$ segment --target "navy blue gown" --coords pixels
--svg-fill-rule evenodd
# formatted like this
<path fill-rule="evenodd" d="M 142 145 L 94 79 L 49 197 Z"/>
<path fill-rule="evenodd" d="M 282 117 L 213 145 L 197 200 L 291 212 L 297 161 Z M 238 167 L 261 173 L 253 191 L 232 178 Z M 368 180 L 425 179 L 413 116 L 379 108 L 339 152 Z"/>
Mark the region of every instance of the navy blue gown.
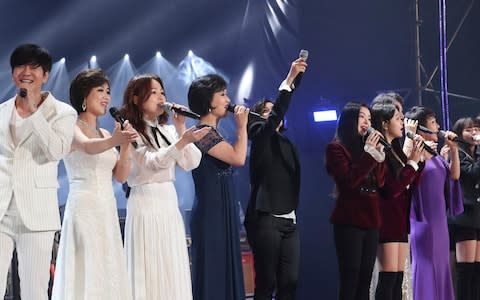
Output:
<path fill-rule="evenodd" d="M 193 178 L 195 185 L 195 199 L 192 209 L 190 226 L 192 242 L 191 248 L 192 260 L 193 292 L 194 300 L 234 300 L 245 299 L 239 235 L 240 226 L 238 202 L 235 197 L 232 172 L 232 166 L 207 154 L 210 148 L 224 140 L 218 132 L 214 128 L 201 140 L 195 144 L 201 150 L 203 155 L 199 167 L 192 171 Z"/>

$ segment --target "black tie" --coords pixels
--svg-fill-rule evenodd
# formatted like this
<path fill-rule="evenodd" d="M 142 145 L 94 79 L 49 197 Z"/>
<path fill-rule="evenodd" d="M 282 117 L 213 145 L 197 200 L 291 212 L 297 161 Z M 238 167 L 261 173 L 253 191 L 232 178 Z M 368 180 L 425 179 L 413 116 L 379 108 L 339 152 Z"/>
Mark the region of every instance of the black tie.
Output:
<path fill-rule="evenodd" d="M 166 143 L 169 147 L 171 144 L 171 143 L 161 131 L 155 126 L 151 126 L 152 132 L 152 134 L 159 149 L 161 147 L 159 143 L 158 138 L 156 133 L 158 132 L 162 138 Z"/>

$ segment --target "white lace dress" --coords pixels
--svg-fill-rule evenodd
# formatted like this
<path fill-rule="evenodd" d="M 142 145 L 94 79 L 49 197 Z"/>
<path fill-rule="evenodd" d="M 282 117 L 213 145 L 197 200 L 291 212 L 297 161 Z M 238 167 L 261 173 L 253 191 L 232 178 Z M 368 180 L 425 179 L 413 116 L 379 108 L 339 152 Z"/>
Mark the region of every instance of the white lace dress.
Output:
<path fill-rule="evenodd" d="M 132 299 L 127 278 L 126 260 L 123 248 L 116 203 L 112 185 L 112 171 L 117 160 L 118 153 L 112 149 L 99 154 L 91 155 L 77 151 L 72 152 L 64 159 L 69 181 L 69 193 L 65 210 L 57 259 L 52 299 L 64 300 L 73 299 Z"/>

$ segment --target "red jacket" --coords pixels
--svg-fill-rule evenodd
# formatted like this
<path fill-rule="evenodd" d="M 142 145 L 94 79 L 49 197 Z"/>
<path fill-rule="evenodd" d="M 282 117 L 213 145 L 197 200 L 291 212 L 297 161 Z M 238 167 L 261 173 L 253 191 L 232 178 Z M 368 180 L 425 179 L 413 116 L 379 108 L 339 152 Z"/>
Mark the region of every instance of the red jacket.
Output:
<path fill-rule="evenodd" d="M 409 223 L 410 203 L 413 191 L 423 168 L 424 164 L 419 164 L 419 168 L 416 172 L 413 167 L 407 164 L 403 167 L 398 175 L 395 172 L 388 163 L 385 163 L 385 183 L 381 191 L 382 200 L 380 202 L 380 211 L 382 220 L 382 224 L 380 230 L 380 241 L 391 241 L 403 239 L 409 232 Z M 406 188 L 410 185 L 409 189 Z"/>
<path fill-rule="evenodd" d="M 379 208 L 379 202 L 381 198 L 378 189 L 384 185 L 384 163 L 378 163 L 370 154 L 363 152 L 359 159 L 352 161 L 351 155 L 345 147 L 340 142 L 332 142 L 327 145 L 326 152 L 326 166 L 328 174 L 332 176 L 336 184 L 337 195 L 336 204 L 330 219 L 331 223 L 336 224 L 352 225 L 364 228 L 379 228 L 381 223 Z M 371 171 L 373 172 L 376 182 L 371 186 L 365 186 L 366 179 Z M 371 189 L 376 188 L 377 192 L 364 192 L 365 188 Z"/>

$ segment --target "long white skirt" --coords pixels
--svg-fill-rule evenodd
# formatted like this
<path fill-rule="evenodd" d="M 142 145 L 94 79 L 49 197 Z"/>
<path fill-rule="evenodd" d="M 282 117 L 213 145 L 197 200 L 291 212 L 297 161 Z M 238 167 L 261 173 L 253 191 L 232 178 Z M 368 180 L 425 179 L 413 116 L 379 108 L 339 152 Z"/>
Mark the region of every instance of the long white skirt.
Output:
<path fill-rule="evenodd" d="M 116 207 L 116 200 L 112 197 L 108 198 L 98 197 L 96 193 L 82 192 L 71 192 L 68 198 L 62 227 L 61 236 L 57 259 L 52 299 L 57 300 L 102 300 L 106 299 L 125 300 L 132 299 L 128 284 L 125 254 L 122 245 L 120 229 Z"/>
<path fill-rule="evenodd" d="M 127 265 L 130 284 L 135 300 L 151 299 L 160 300 L 188 300 L 192 299 L 191 279 L 184 224 L 178 208 L 176 191 L 172 181 L 163 183 L 154 183 L 133 187 L 127 203 L 127 216 L 125 230 L 125 247 L 127 258 Z"/>

